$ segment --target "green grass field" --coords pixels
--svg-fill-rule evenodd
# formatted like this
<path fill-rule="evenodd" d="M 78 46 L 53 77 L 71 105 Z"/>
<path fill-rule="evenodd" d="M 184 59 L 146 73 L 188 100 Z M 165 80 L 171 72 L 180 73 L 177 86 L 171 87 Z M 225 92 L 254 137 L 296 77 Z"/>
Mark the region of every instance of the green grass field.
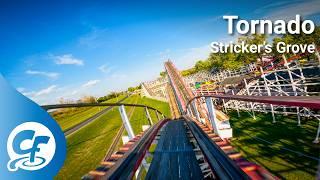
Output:
<path fill-rule="evenodd" d="M 78 108 L 81 110 L 76 110 L 76 112 L 71 111 L 67 113 L 64 113 L 58 116 L 53 116 L 53 117 L 58 123 L 62 129 L 64 131 L 65 131 L 80 123 L 85 120 L 89 118 L 103 109 L 99 107 L 92 107 L 88 108 L 86 107 L 84 108 Z"/>
<path fill-rule="evenodd" d="M 86 107 L 82 108 L 72 108 L 72 110 L 68 111 L 62 113 L 57 115 L 53 115 L 53 117 L 58 123 L 62 129 L 64 131 L 65 131 L 71 128 L 87 119 L 91 117 L 100 111 L 104 109 L 104 107 Z M 118 101 L 119 100 L 123 99 L 126 95 L 122 95 L 117 98 L 109 99 L 111 100 L 106 101 L 106 103 L 113 103 Z"/>
<path fill-rule="evenodd" d="M 149 125 L 148 119 L 147 119 L 144 108 L 138 107 L 136 107 L 130 120 L 134 133 L 136 134 L 142 131 L 142 125 Z M 157 109 L 163 113 L 167 117 L 169 117 L 170 113 L 170 111 L 169 104 L 164 102 L 143 97 L 138 99 L 137 104 L 143 104 L 154 108 Z M 149 111 L 152 121 L 154 124 L 158 121 L 157 118 L 156 114 L 154 110 L 149 109 Z M 160 113 L 159 116 L 161 119 Z"/>
<path fill-rule="evenodd" d="M 312 157 L 319 158 L 320 152 L 320 148 L 318 144 L 313 144 L 312 141 L 314 140 L 318 123 L 315 119 L 305 120 L 303 118 L 301 127 L 297 126 L 297 121 L 295 116 L 289 117 L 277 116 L 277 123 L 273 124 L 271 114 L 258 114 L 256 121 L 246 113 L 241 113 L 241 118 L 237 117 L 236 113 L 230 113 L 231 118 L 230 121 L 232 125 L 234 136 L 232 143 L 248 160 L 256 163 L 264 167 L 273 174 L 282 179 L 315 179 L 317 169 L 318 161 L 283 149 L 286 148 L 299 152 Z M 268 144 L 262 140 L 267 140 L 273 144 Z"/>
<path fill-rule="evenodd" d="M 105 155 L 114 138 L 122 124 L 121 118 L 117 106 L 91 123 L 84 127 L 78 131 L 68 136 L 67 141 L 67 157 L 64 165 L 55 179 L 79 179 L 85 174 L 96 167 L 101 161 Z M 145 114 L 143 108 L 126 107 L 126 111 L 129 117 L 131 113 L 130 121 L 134 130 L 136 134 L 142 130 L 141 126 L 147 123 L 147 119 L 145 118 Z M 169 112 L 169 107 L 167 103 L 157 101 L 146 98 L 142 98 L 137 95 L 132 95 L 123 102 L 128 103 L 134 103 L 145 104 L 157 108 L 168 116 Z M 154 114 L 152 114 L 152 119 L 156 119 Z"/>
<path fill-rule="evenodd" d="M 241 113 L 241 118 L 237 117 L 236 113 L 232 112 L 230 121 L 232 125 L 234 133 L 234 137 L 232 143 L 248 160 L 259 164 L 278 177 L 288 179 L 314 179 L 316 172 L 318 163 L 317 161 L 299 154 L 282 149 L 285 148 L 313 157 L 319 157 L 320 153 L 319 145 L 311 143 L 314 139 L 317 126 L 317 121 L 313 120 L 302 120 L 302 127 L 298 127 L 295 117 L 288 117 L 278 116 L 276 125 L 272 123 L 271 114 L 258 114 L 256 121 L 246 113 Z M 122 124 L 121 118 L 117 106 L 93 122 L 67 137 L 67 158 L 64 166 L 55 179 L 78 179 L 97 166 L 105 155 L 114 138 Z M 134 107 L 126 107 L 126 111 L 130 119 L 131 124 L 135 134 L 138 134 L 142 129 L 142 125 L 150 124 L 146 118 L 144 108 Z M 170 116 L 170 111 L 168 103 L 141 97 L 137 95 L 132 95 L 123 102 L 130 103 L 144 104 L 155 108 L 161 111 L 168 117 Z M 62 126 L 67 127 L 80 122 L 93 115 L 97 111 L 92 108 L 79 111 L 72 115 L 67 113 L 64 118 L 59 119 Z M 149 110 L 154 124 L 157 122 L 155 111 Z M 115 98 L 109 102 L 116 102 Z M 266 143 L 264 140 L 271 142 L 271 144 Z"/>

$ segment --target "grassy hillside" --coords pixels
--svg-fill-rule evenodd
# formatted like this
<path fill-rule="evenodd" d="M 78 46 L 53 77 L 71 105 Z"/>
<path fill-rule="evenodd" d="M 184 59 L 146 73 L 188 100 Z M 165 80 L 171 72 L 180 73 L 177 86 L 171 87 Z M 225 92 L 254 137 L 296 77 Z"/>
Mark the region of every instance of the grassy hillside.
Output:
<path fill-rule="evenodd" d="M 64 166 L 60 171 L 56 178 L 57 179 L 79 179 L 85 174 L 96 167 L 104 157 L 115 136 L 122 124 L 121 118 L 117 106 L 93 122 L 84 127 L 78 131 L 68 136 L 67 141 L 67 157 Z M 126 106 L 126 110 L 133 128 L 136 134 L 142 130 L 141 126 L 147 123 L 147 119 L 145 118 L 145 114 L 143 108 L 127 107 Z M 168 115 L 169 113 L 169 107 L 167 103 L 157 101 L 141 97 L 137 95 L 133 95 L 128 98 L 123 102 L 128 103 L 133 103 L 146 104 L 156 108 Z M 152 114 L 152 119 L 156 119 L 154 114 Z"/>
<path fill-rule="evenodd" d="M 240 150 L 247 159 L 261 165 L 275 175 L 282 179 L 314 179 L 317 169 L 318 161 L 298 153 L 302 153 L 308 156 L 319 158 L 320 152 L 320 148 L 318 144 L 313 144 L 312 141 L 314 140 L 318 123 L 315 119 L 303 120 L 301 127 L 297 126 L 297 122 L 296 117 L 289 117 L 277 116 L 277 123 L 273 124 L 271 114 L 258 114 L 256 121 L 246 113 L 242 113 L 240 118 L 237 117 L 236 113 L 231 113 L 231 122 L 234 133 L 234 138 L 231 143 Z M 292 152 L 284 149 L 284 148 L 296 151 Z M 271 144 L 267 143 L 266 141 L 270 142 Z"/>
<path fill-rule="evenodd" d="M 71 128 L 87 119 L 91 117 L 97 113 L 105 108 L 106 107 L 85 107 L 81 108 L 70 108 L 70 110 L 66 111 L 65 111 L 62 113 L 56 114 L 52 116 L 58 123 L 62 129 L 64 131 L 65 131 Z M 110 100 L 104 102 L 112 103 L 122 99 L 126 96 L 124 95 L 122 95 L 117 98 L 110 99 Z"/>
<path fill-rule="evenodd" d="M 147 125 L 149 124 L 144 108 L 141 108 L 137 107 L 134 112 L 130 120 L 134 133 L 136 134 L 142 131 L 142 125 Z M 170 111 L 169 104 L 165 102 L 160 101 L 144 97 L 143 98 L 139 98 L 137 102 L 139 104 L 143 104 L 154 108 L 159 110 L 160 111 L 167 117 L 170 115 Z M 153 123 L 155 123 L 158 121 L 154 110 L 149 109 L 149 112 Z M 161 116 L 159 113 L 159 117 L 161 118 Z"/>

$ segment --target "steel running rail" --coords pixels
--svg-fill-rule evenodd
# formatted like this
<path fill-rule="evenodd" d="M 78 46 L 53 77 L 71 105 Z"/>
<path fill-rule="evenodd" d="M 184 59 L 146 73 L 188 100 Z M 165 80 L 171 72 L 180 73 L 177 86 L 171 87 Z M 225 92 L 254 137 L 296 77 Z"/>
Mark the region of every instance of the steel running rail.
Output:
<path fill-rule="evenodd" d="M 188 101 L 188 102 L 186 106 L 187 108 L 194 99 L 198 99 L 202 97 L 209 97 L 226 99 L 233 100 L 246 101 L 251 102 L 255 102 L 271 104 L 284 105 L 291 106 L 304 107 L 316 109 L 320 109 L 320 97 L 316 96 L 257 96 L 237 95 L 223 95 L 217 94 L 215 95 L 204 95 L 196 96 Z"/>

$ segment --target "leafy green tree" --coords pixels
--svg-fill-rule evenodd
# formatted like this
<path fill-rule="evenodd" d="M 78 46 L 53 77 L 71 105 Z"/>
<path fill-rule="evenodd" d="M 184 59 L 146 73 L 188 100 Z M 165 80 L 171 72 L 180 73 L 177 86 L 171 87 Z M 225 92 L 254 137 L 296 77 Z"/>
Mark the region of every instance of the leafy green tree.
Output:
<path fill-rule="evenodd" d="M 253 52 L 245 53 L 233 53 L 229 52 L 225 53 L 210 53 L 209 57 L 205 60 L 197 61 L 194 67 L 181 72 L 183 76 L 188 76 L 198 72 L 202 70 L 209 70 L 213 68 L 218 69 L 237 69 L 244 65 L 254 62 L 262 58 L 265 53 L 264 50 L 260 52 L 252 53 Z M 318 47 L 320 44 L 320 26 L 317 26 L 312 34 L 306 34 L 301 31 L 299 31 L 303 33 L 294 35 L 288 34 L 281 36 L 274 37 L 272 42 L 273 44 L 272 51 L 271 55 L 272 55 L 277 57 L 281 55 L 276 51 L 276 44 L 279 42 L 283 42 L 287 44 L 310 44 L 315 43 Z M 257 45 L 267 43 L 267 36 L 262 34 L 254 34 L 252 35 L 239 37 L 237 42 L 239 43 L 243 42 L 249 45 Z M 312 56 L 315 56 L 310 54 L 311 55 L 307 55 L 308 59 Z M 289 56 L 293 54 L 286 54 Z"/>
<path fill-rule="evenodd" d="M 128 90 L 130 92 L 132 92 L 136 89 L 133 87 L 129 87 Z"/>
<path fill-rule="evenodd" d="M 250 45 L 254 45 L 265 44 L 263 43 L 267 41 L 267 36 L 263 34 L 252 34 L 254 35 L 244 36 L 240 37 L 238 40 L 239 43 L 243 42 L 246 44 Z M 251 53 L 253 52 L 246 53 L 248 52 L 238 54 L 244 62 L 246 64 L 247 64 L 258 61 L 256 60 L 258 59 L 262 59 L 262 57 L 264 53 L 264 51 L 260 51 L 262 52 Z"/>
<path fill-rule="evenodd" d="M 182 76 L 188 76 L 193 74 L 197 72 L 196 71 L 195 68 L 191 68 L 186 70 L 181 71 Z"/>
<path fill-rule="evenodd" d="M 277 52 L 276 48 L 276 44 L 279 42 L 283 42 L 286 44 L 310 44 L 315 43 L 317 47 L 318 46 L 320 45 L 320 26 L 316 26 L 314 32 L 310 34 L 305 34 L 301 29 L 300 32 L 302 33 L 298 34 L 286 34 L 279 37 L 274 38 L 273 41 L 273 54 L 274 56 L 278 56 L 281 55 Z M 289 53 L 291 52 L 284 54 L 288 57 L 293 55 L 293 53 Z M 308 54 L 307 56 L 308 60 L 311 56 L 315 56 L 312 54 Z"/>
<path fill-rule="evenodd" d="M 222 57 L 223 59 L 223 54 L 219 53 L 211 53 L 209 56 L 208 61 L 210 61 L 212 65 L 212 67 L 218 68 L 222 68 L 223 66 L 223 61 Z"/>
<path fill-rule="evenodd" d="M 164 71 L 160 72 L 160 76 L 163 77 L 167 76 L 166 75 L 166 73 L 167 72 Z"/>
<path fill-rule="evenodd" d="M 135 87 L 129 87 L 127 91 L 130 92 L 134 92 L 136 90 L 141 89 L 141 85 L 139 85 Z"/>
<path fill-rule="evenodd" d="M 123 94 L 126 94 L 123 92 L 111 92 L 107 95 L 102 97 L 100 97 L 96 100 L 100 103 L 106 101 L 110 99 L 115 98 Z"/>
<path fill-rule="evenodd" d="M 244 65 L 244 64 L 241 58 L 239 58 L 240 54 L 232 53 L 226 53 L 226 55 L 225 53 L 223 57 L 222 55 L 223 65 L 222 64 L 223 69 L 230 69 L 232 70 L 237 69 Z"/>
<path fill-rule="evenodd" d="M 199 60 L 201 61 L 197 61 L 194 67 L 195 71 L 209 70 L 212 66 L 212 63 L 210 61 L 206 60 L 207 61 L 203 61 Z"/>

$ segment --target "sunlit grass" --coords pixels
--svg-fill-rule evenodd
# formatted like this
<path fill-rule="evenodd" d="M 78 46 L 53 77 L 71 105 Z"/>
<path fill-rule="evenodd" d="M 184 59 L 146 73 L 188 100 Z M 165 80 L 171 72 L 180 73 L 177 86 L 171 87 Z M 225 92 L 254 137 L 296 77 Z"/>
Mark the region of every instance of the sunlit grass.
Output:
<path fill-rule="evenodd" d="M 67 157 L 65 163 L 63 167 L 58 174 L 57 179 L 79 179 L 85 174 L 96 167 L 103 158 L 112 142 L 113 137 L 115 136 L 121 126 L 122 121 L 117 108 L 115 107 L 91 123 L 82 128 L 76 132 L 67 137 Z M 133 96 L 125 100 L 126 103 L 135 103 L 139 97 Z M 133 107 L 128 107 L 127 110 L 128 112 Z"/>
<path fill-rule="evenodd" d="M 122 123 L 118 108 L 119 107 L 115 107 L 91 123 L 82 128 L 78 131 L 67 137 L 67 158 L 64 166 L 60 171 L 56 178 L 57 179 L 79 179 L 91 170 L 97 167 L 105 155 L 113 140 L 120 128 Z M 133 129 L 136 135 L 137 134 L 142 131 L 142 125 L 147 125 L 148 122 L 143 108 L 126 107 L 126 111 L 130 120 Z M 128 103 L 145 104 L 158 109 L 166 115 L 169 116 L 169 108 L 168 103 L 158 101 L 146 98 L 142 98 L 138 95 L 132 95 L 123 102 Z M 150 109 L 151 116 L 155 124 L 156 122 L 156 115 Z"/>
<path fill-rule="evenodd" d="M 234 134 L 234 139 L 232 140 L 232 144 L 237 147 L 248 160 L 256 163 L 264 167 L 278 177 L 288 179 L 314 179 L 316 175 L 318 161 L 297 154 L 283 149 L 284 147 L 313 157 L 319 158 L 320 153 L 319 145 L 312 142 L 315 138 L 318 121 L 314 119 L 303 119 L 301 127 L 297 126 L 297 120 L 295 116 L 289 117 L 277 116 L 277 123 L 272 123 L 272 118 L 270 114 L 264 114 L 262 113 L 257 115 L 257 119 L 255 120 L 246 113 L 242 113 L 240 118 L 237 117 L 236 113 L 231 113 L 231 122 Z M 268 144 L 262 140 L 267 140 L 273 144 Z"/>
<path fill-rule="evenodd" d="M 69 110 L 57 115 L 53 115 L 53 117 L 58 123 L 62 129 L 64 131 L 65 131 L 73 127 L 91 117 L 97 113 L 107 107 L 84 107 L 82 108 L 73 108 Z M 117 101 L 118 100 L 120 100 L 126 96 L 124 95 L 122 95 L 117 98 L 109 99 L 111 100 L 106 101 L 106 103 L 113 103 Z"/>

